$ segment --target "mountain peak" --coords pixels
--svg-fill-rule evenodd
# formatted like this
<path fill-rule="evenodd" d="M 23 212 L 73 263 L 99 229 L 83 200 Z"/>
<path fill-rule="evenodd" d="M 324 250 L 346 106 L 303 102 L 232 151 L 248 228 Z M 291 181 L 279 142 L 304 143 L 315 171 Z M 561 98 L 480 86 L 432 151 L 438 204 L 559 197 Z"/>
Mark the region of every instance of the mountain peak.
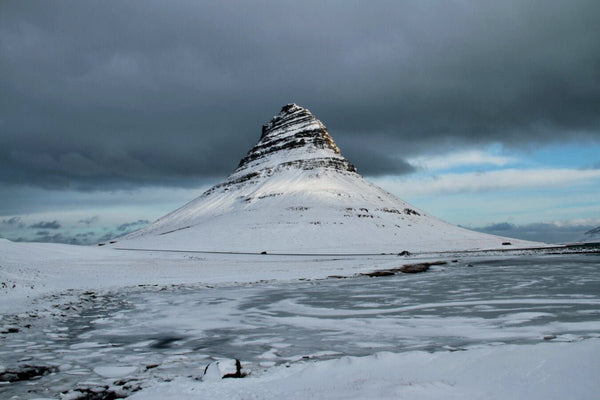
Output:
<path fill-rule="evenodd" d="M 309 111 L 304 108 L 300 106 L 295 103 L 289 103 L 282 107 L 280 113 L 289 112 L 291 112 L 298 109 Z"/>
<path fill-rule="evenodd" d="M 275 116 L 267 123 L 262 128 L 261 140 L 265 138 L 273 139 L 289 136 L 285 134 L 302 132 L 303 135 L 294 136 L 301 138 L 311 136 L 309 133 L 313 134 L 312 136 L 326 136 L 333 145 L 334 151 L 339 154 L 340 152 L 327 132 L 325 125 L 311 113 L 309 109 L 300 106 L 294 103 L 289 103 L 282 107 L 280 113 Z"/>
<path fill-rule="evenodd" d="M 273 167 L 273 162 L 289 165 L 303 161 L 312 160 L 311 162 L 304 162 L 302 166 L 305 169 L 311 169 L 308 165 L 333 166 L 337 169 L 356 172 L 355 167 L 342 157 L 339 149 L 329 134 L 324 124 L 307 109 L 294 103 L 290 103 L 282 107 L 281 111 L 262 127 L 262 133 L 259 141 L 246 155 L 240 162 L 235 174 L 251 169 L 255 169 L 263 164 Z M 315 161 L 327 159 L 327 163 Z"/>

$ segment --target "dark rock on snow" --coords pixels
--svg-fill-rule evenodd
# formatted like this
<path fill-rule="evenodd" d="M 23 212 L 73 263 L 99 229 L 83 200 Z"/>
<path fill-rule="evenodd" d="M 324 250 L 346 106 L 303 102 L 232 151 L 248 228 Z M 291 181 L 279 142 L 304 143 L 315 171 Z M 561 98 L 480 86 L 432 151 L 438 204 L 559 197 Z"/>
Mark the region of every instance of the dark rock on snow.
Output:
<path fill-rule="evenodd" d="M 400 272 L 407 273 L 418 273 L 425 272 L 429 269 L 431 264 L 426 263 L 422 263 L 420 264 L 415 264 L 403 266 L 400 270 Z"/>
<path fill-rule="evenodd" d="M 371 277 L 377 277 L 390 276 L 395 275 L 395 272 L 391 270 L 382 270 L 378 271 L 375 271 L 361 274 L 361 275 Z"/>
<path fill-rule="evenodd" d="M 25 365 L 12 369 L 6 369 L 4 372 L 0 373 L 0 381 L 9 382 L 13 382 L 29 380 L 38 378 L 45 375 L 58 371 L 58 368 L 53 366 L 40 366 Z"/>
<path fill-rule="evenodd" d="M 228 378 L 242 378 L 247 376 L 247 373 L 242 371 L 243 368 L 239 359 L 227 359 L 213 362 L 207 365 L 201 378 L 202 381 L 215 381 Z"/>
<path fill-rule="evenodd" d="M 375 277 L 379 277 L 390 276 L 394 275 L 399 272 L 406 273 L 415 273 L 426 272 L 430 266 L 437 265 L 444 265 L 448 263 L 445 261 L 436 261 L 432 262 L 428 262 L 415 264 L 408 264 L 398 268 L 394 268 L 375 271 L 361 274 L 362 276 Z"/>

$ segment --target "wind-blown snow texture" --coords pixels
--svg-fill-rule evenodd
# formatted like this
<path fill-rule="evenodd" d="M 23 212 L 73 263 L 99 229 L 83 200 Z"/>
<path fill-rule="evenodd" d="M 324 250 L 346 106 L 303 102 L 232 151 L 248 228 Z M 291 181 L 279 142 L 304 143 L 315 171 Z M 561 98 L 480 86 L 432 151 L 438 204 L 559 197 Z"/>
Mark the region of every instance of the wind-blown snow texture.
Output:
<path fill-rule="evenodd" d="M 237 169 L 223 182 L 213 187 L 183 207 L 161 218 L 149 226 L 125 237 L 115 247 L 154 249 L 292 253 L 377 253 L 381 252 L 462 250 L 536 246 L 541 244 L 498 237 L 474 232 L 451 225 L 427 214 L 364 179 L 350 162 L 344 158 L 323 124 L 310 111 L 295 104 L 288 104 L 263 128 L 260 140 L 241 161 Z"/>

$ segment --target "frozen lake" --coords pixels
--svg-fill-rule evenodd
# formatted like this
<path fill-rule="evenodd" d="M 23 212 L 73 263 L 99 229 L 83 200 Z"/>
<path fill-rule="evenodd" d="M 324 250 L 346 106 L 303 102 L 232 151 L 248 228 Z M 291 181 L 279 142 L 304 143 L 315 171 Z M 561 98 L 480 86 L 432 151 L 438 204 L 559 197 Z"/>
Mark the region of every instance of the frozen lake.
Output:
<path fill-rule="evenodd" d="M 462 260 L 433 268 L 424 274 L 399 274 L 392 277 L 336 279 L 282 283 L 263 283 L 230 287 L 182 286 L 149 286 L 129 288 L 113 292 L 76 292 L 72 304 L 60 306 L 60 315 L 41 314 L 36 318 L 18 318 L 19 332 L 0 335 L 0 365 L 7 369 L 26 364 L 58 367 L 57 371 L 38 379 L 0 384 L 0 398 L 17 398 L 51 397 L 79 386 L 101 385 L 121 379 L 132 386 L 168 380 L 176 376 L 199 376 L 212 358 L 239 358 L 245 368 L 257 373 L 273 365 L 314 358 L 337 358 L 343 355 L 368 355 L 381 351 L 402 352 L 412 350 L 461 350 L 482 346 L 580 340 L 590 337 L 600 337 L 600 255 L 527 256 L 494 260 Z"/>

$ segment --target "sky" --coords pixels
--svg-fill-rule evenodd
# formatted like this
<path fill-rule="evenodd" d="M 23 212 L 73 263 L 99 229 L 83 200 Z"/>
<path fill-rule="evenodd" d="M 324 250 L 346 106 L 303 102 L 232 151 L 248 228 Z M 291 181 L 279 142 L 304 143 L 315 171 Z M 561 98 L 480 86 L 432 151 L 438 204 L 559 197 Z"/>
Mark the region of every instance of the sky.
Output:
<path fill-rule="evenodd" d="M 195 198 L 212 185 L 223 180 L 260 137 L 260 128 L 290 101 L 310 109 L 325 125 L 345 156 L 369 179 L 419 208 L 452 223 L 501 235 L 556 242 L 575 240 L 600 223 L 600 4 L 597 0 L 466 1 L 227 1 L 0 1 L 0 236 L 13 240 L 91 244 L 137 229 Z"/>

